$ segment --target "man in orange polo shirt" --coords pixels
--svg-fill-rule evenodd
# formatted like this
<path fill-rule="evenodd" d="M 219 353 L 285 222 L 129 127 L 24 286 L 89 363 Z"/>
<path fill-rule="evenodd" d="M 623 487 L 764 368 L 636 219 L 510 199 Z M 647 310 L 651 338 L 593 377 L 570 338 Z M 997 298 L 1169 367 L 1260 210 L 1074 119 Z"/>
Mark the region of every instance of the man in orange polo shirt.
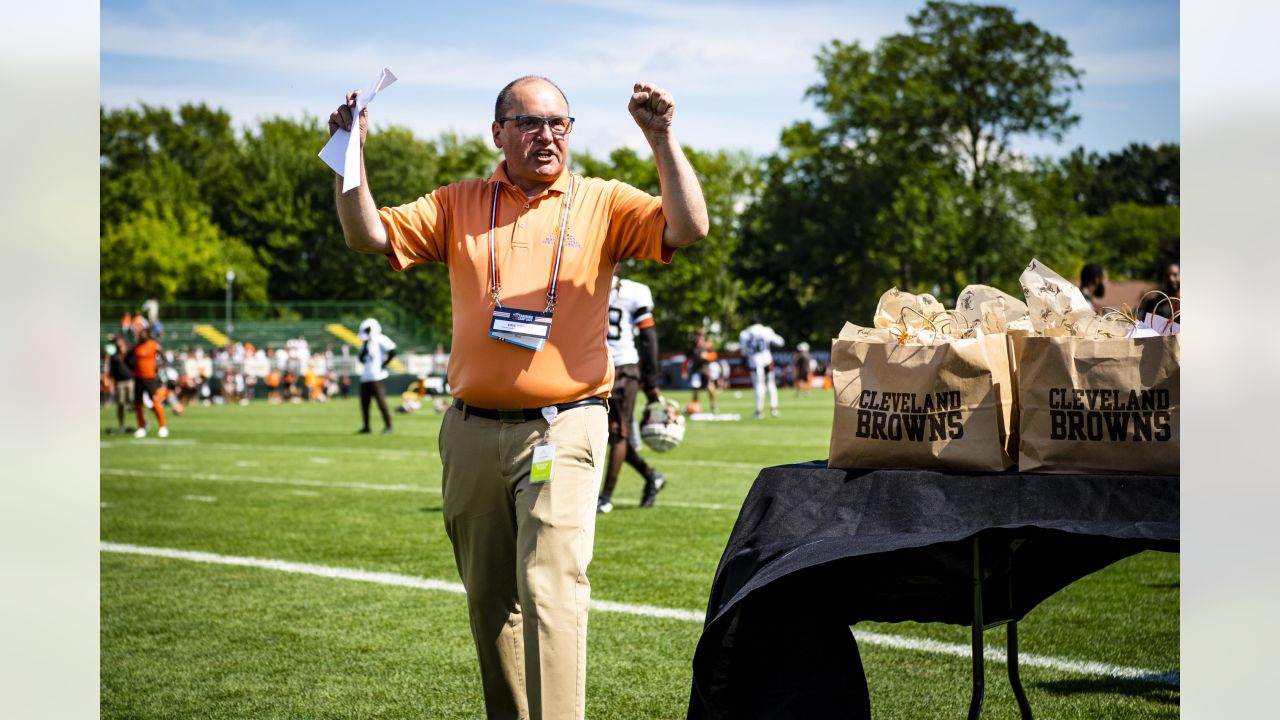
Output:
<path fill-rule="evenodd" d="M 525 76 L 507 85 L 498 95 L 491 133 L 505 158 L 489 179 L 465 181 L 442 187 L 404 206 L 378 209 L 362 166 L 360 186 L 344 194 L 337 179 L 336 202 L 347 245 L 355 251 L 386 255 L 396 271 L 432 261 L 447 264 L 451 286 L 454 338 L 447 376 L 456 400 L 444 417 L 439 439 L 443 468 L 444 519 L 466 594 L 489 718 L 584 718 L 586 634 L 590 588 L 586 573 L 592 554 L 596 505 L 607 434 L 605 401 L 613 384 L 613 366 L 606 344 L 608 295 L 614 266 L 627 257 L 669 262 L 675 250 L 698 242 L 709 230 L 702 191 L 673 131 L 674 101 L 666 90 L 636 82 L 627 107 L 652 149 L 663 189 L 659 199 L 620 182 L 577 176 L 568 171 L 568 139 L 574 123 L 565 94 L 545 77 Z M 330 117 L 329 130 L 352 129 L 354 91 Z M 356 123 L 362 147 L 367 133 L 367 108 Z"/>

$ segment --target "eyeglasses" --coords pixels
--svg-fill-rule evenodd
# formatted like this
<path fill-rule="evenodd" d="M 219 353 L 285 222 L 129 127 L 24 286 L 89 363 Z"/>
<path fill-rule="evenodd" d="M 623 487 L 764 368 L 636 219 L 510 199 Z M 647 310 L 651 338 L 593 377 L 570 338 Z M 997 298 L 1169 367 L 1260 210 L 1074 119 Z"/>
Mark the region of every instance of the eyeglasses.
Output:
<path fill-rule="evenodd" d="M 571 132 L 575 118 L 568 116 L 557 116 L 545 117 L 534 115 L 518 115 L 509 117 L 501 117 L 496 120 L 501 124 L 510 121 L 514 121 L 518 130 L 522 133 L 529 134 L 540 132 L 544 124 L 548 126 L 554 136 L 563 137 Z"/>

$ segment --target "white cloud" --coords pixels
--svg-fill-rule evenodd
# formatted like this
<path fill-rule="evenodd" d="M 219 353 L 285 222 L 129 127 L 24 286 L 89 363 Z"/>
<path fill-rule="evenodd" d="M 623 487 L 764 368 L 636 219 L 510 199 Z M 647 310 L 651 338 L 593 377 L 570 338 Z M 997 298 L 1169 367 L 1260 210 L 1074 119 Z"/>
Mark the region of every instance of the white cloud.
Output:
<path fill-rule="evenodd" d="M 1082 82 L 1087 86 L 1100 86 L 1137 85 L 1178 81 L 1180 76 L 1179 49 L 1175 47 L 1144 50 L 1118 50 L 1103 52 L 1083 53 L 1075 57 L 1075 64 L 1086 70 Z"/>

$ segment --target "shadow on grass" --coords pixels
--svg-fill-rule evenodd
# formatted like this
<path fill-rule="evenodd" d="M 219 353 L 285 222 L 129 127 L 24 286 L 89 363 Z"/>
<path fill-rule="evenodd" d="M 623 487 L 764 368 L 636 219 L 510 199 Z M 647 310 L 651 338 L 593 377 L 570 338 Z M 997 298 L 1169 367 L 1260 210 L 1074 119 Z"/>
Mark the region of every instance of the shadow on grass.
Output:
<path fill-rule="evenodd" d="M 1159 590 L 1180 590 L 1180 581 L 1168 583 L 1145 584 L 1144 587 Z"/>
<path fill-rule="evenodd" d="M 442 506 L 428 506 L 420 509 L 420 512 L 429 513 L 437 513 L 442 512 Z"/>
<path fill-rule="evenodd" d="M 1036 687 L 1053 695 L 1062 696 L 1085 694 L 1117 694 L 1164 705 L 1175 706 L 1180 705 L 1180 690 L 1178 685 L 1169 683 L 1162 678 L 1154 678 L 1150 680 L 1138 680 L 1111 678 L 1088 678 L 1036 683 Z"/>

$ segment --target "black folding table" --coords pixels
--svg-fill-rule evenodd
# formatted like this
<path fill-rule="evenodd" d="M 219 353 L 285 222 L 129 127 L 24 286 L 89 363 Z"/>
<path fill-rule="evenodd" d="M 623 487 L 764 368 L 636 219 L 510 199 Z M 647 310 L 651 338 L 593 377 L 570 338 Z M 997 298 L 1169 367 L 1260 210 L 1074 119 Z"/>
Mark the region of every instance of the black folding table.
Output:
<path fill-rule="evenodd" d="M 1179 478 L 1165 476 L 948 473 L 910 470 L 846 470 L 826 468 L 826 460 L 763 469 L 746 498 L 715 575 L 704 630 L 694 654 L 689 718 L 869 717 L 870 707 L 861 660 L 849 626 L 861 621 L 950 623 L 972 627 L 973 691 L 968 717 L 979 716 L 985 685 L 982 630 L 1007 624 L 1009 675 L 1023 718 L 1032 717 L 1019 677 L 1017 622 L 1039 603 L 1077 579 L 1142 550 L 1179 551 Z"/>

